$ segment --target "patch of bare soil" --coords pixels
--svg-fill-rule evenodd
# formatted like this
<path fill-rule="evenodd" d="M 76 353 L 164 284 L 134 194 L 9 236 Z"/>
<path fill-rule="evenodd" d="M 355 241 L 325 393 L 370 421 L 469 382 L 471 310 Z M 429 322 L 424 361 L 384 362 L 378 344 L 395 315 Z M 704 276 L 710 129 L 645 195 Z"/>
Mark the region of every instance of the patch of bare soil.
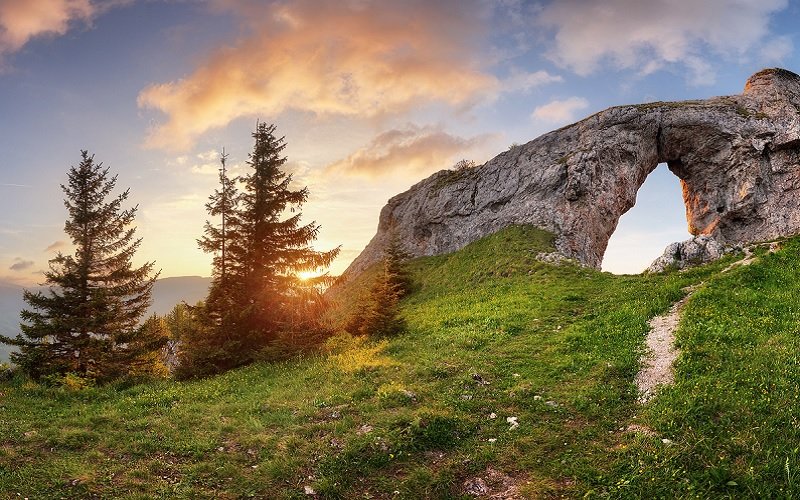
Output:
<path fill-rule="evenodd" d="M 756 258 L 751 249 L 749 248 L 744 248 L 743 251 L 744 255 L 742 259 L 735 261 L 722 270 L 722 273 L 725 273 L 736 267 L 750 265 Z"/>
<path fill-rule="evenodd" d="M 467 479 L 463 484 L 463 489 L 466 494 L 470 496 L 495 500 L 516 500 L 524 498 L 519 492 L 518 481 L 498 470 L 488 467 L 483 474 Z"/>

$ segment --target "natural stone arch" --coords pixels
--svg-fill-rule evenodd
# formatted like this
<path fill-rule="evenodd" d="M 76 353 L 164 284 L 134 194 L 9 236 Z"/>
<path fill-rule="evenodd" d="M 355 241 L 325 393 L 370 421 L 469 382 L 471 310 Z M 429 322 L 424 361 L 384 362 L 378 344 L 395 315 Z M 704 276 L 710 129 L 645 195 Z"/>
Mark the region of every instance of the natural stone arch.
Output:
<path fill-rule="evenodd" d="M 656 258 L 662 256 L 666 248 L 672 246 L 673 242 L 682 242 L 688 239 L 696 240 L 689 232 L 680 178 L 669 169 L 666 163 L 659 163 L 657 167 L 651 172 L 637 192 L 635 205 L 622 214 L 603 254 L 601 269 L 608 272 L 627 274 L 642 272 L 650 266 Z M 680 249 L 673 249 L 671 256 L 679 255 L 683 259 L 683 244 Z M 695 257 L 693 254 L 685 257 Z"/>
<path fill-rule="evenodd" d="M 659 163 L 665 163 L 681 180 L 690 234 L 707 236 L 722 244 L 755 242 L 800 233 L 800 76 L 786 70 L 768 69 L 749 77 L 742 94 L 694 101 L 651 103 L 611 108 L 505 152 L 475 169 L 439 172 L 390 200 L 381 213 L 377 234 L 347 271 L 356 274 L 379 259 L 390 233 L 396 233 L 412 255 L 431 255 L 454 251 L 475 240 L 511 224 L 532 224 L 555 233 L 557 251 L 586 265 L 598 268 L 609 240 L 621 215 L 634 205 L 638 189 Z"/>

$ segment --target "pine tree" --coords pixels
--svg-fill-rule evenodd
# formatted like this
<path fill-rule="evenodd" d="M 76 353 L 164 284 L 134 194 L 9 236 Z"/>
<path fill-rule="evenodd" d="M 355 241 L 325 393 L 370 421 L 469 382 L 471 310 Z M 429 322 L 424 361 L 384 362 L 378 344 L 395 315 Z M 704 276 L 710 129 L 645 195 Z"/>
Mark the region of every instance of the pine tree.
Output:
<path fill-rule="evenodd" d="M 275 126 L 259 123 L 253 135 L 255 145 L 247 163 L 250 169 L 248 175 L 235 179 L 227 179 L 223 171 L 220 178 L 221 188 L 214 193 L 206 207 L 212 217 L 225 217 L 224 229 L 207 222 L 204 237 L 198 240 L 202 249 L 215 254 L 213 265 L 214 280 L 205 306 L 193 312 L 203 327 L 191 332 L 190 339 L 181 346 L 179 358 L 179 375 L 183 377 L 203 375 L 222 371 L 266 357 L 264 350 L 278 343 L 294 344 L 314 338 L 315 317 L 324 306 L 319 294 L 307 288 L 297 276 L 298 272 L 328 267 L 339 251 L 338 247 L 326 252 L 315 251 L 310 245 L 317 236 L 320 227 L 314 223 L 301 225 L 301 209 L 309 194 L 307 188 L 292 190 L 292 176 L 282 170 L 287 160 L 282 154 L 285 147 L 284 137 L 275 137 Z"/>
<path fill-rule="evenodd" d="M 50 263 L 50 270 L 45 273 L 47 292 L 24 292 L 24 298 L 30 307 L 22 312 L 21 334 L 14 339 L 0 336 L 0 342 L 18 346 L 20 351 L 11 355 L 12 361 L 34 377 L 71 373 L 96 380 L 108 380 L 141 370 L 142 360 L 163 346 L 166 339 L 158 332 L 139 324 L 150 303 L 152 287 L 157 275 L 151 275 L 155 263 L 149 262 L 137 268 L 131 262 L 142 240 L 136 239 L 133 224 L 137 208 L 123 209 L 122 205 L 128 198 L 129 190 L 107 200 L 116 186 L 117 176 L 109 177 L 109 169 L 94 163 L 94 157 L 82 150 L 80 165 L 69 170 L 67 186 L 61 186 L 66 196 L 64 202 L 69 215 L 64 227 L 75 248 L 73 255 L 58 254 Z"/>
<path fill-rule="evenodd" d="M 326 252 L 315 251 L 310 245 L 318 236 L 319 226 L 314 222 L 301 226 L 301 207 L 307 201 L 309 193 L 307 188 L 296 190 L 291 189 L 292 176 L 281 170 L 288 159 L 281 155 L 286 146 L 284 138 L 275 136 L 276 126 L 259 123 L 253 135 L 255 145 L 248 162 L 251 172 L 244 177 L 238 219 L 237 247 L 234 258 L 240 266 L 244 305 L 241 338 L 246 345 L 245 349 L 259 350 L 293 326 L 292 304 L 303 286 L 296 273 L 328 267 L 339 252 L 339 247 Z M 287 210 L 294 215 L 282 219 Z"/>
<path fill-rule="evenodd" d="M 410 274 L 406 265 L 408 254 L 403 251 L 396 235 L 391 235 L 387 246 L 384 250 L 380 269 L 368 294 L 362 297 L 357 304 L 356 308 L 345 326 L 346 331 L 355 335 L 391 336 L 400 333 L 405 330 L 405 323 L 400 314 L 400 300 L 410 292 L 412 283 Z"/>
<path fill-rule="evenodd" d="M 405 322 L 400 315 L 400 301 L 403 293 L 396 281 L 396 275 L 391 273 L 388 259 L 384 259 L 382 272 L 378 276 L 371 290 L 370 299 L 372 307 L 368 309 L 359 333 L 376 336 L 390 336 L 398 334 L 405 330 Z"/>
<path fill-rule="evenodd" d="M 390 286 L 401 299 L 410 293 L 412 288 L 412 280 L 410 272 L 407 265 L 409 254 L 403 250 L 400 240 L 396 233 L 392 233 L 389 238 L 389 242 L 383 253 L 384 265 L 384 274 Z"/>
<path fill-rule="evenodd" d="M 212 265 L 212 282 L 206 302 L 207 317 L 216 325 L 225 328 L 230 319 L 229 314 L 236 300 L 238 285 L 237 275 L 240 274 L 235 261 L 228 256 L 237 253 L 232 247 L 236 242 L 237 214 L 239 194 L 236 188 L 237 177 L 228 177 L 227 168 L 227 156 L 223 150 L 220 159 L 221 166 L 219 173 L 220 186 L 209 198 L 206 208 L 209 215 L 219 219 L 219 223 L 215 224 L 207 220 L 204 227 L 204 236 L 197 240 L 199 248 L 205 252 L 214 254 Z"/>

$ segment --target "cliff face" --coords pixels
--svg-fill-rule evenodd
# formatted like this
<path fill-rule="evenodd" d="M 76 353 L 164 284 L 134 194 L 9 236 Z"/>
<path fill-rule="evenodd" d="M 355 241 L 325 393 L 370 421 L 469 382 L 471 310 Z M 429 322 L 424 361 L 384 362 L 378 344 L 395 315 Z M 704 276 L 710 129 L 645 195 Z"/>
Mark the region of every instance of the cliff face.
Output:
<path fill-rule="evenodd" d="M 480 167 L 459 171 L 440 171 L 391 199 L 381 211 L 377 234 L 346 271 L 355 275 L 379 259 L 391 235 L 395 233 L 410 254 L 418 256 L 448 253 L 510 224 L 531 224 L 555 233 L 558 252 L 589 266 L 599 268 L 609 239 L 621 215 L 634 205 L 638 189 L 658 164 L 664 162 L 681 180 L 689 230 L 694 235 L 706 235 L 722 245 L 755 242 L 800 233 L 800 76 L 786 70 L 768 69 L 749 77 L 742 94 L 694 101 L 660 102 L 611 108 L 502 153 Z"/>

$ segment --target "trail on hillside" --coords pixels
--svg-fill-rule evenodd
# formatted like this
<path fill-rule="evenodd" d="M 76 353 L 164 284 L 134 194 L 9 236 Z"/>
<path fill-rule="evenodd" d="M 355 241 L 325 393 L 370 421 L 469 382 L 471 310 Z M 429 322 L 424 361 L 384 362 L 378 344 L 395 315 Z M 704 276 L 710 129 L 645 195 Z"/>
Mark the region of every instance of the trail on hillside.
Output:
<path fill-rule="evenodd" d="M 644 404 L 654 397 L 657 387 L 663 385 L 671 385 L 674 381 L 673 365 L 679 354 L 674 345 L 675 339 L 674 333 L 678 326 L 682 310 L 692 295 L 705 282 L 701 282 L 695 285 L 685 288 L 687 295 L 673 305 L 665 315 L 653 317 L 649 322 L 650 330 L 646 339 L 646 352 L 642 360 L 642 367 L 634 379 L 639 391 L 639 403 Z M 743 257 L 724 268 L 719 274 L 724 274 L 737 267 L 750 265 L 757 259 L 751 248 L 745 247 L 743 251 Z M 769 243 L 768 252 L 772 253 L 778 250 L 780 246 L 777 242 Z"/>
<path fill-rule="evenodd" d="M 645 405 L 655 394 L 656 388 L 661 385 L 668 385 L 674 382 L 673 364 L 679 353 L 674 344 L 675 338 L 674 333 L 678 325 L 681 311 L 686 304 L 696 288 L 687 288 L 689 292 L 684 298 L 673 304 L 667 314 L 654 317 L 649 321 L 650 329 L 646 339 L 647 352 L 643 359 L 642 367 L 635 377 L 635 382 L 639 391 L 639 402 Z"/>

